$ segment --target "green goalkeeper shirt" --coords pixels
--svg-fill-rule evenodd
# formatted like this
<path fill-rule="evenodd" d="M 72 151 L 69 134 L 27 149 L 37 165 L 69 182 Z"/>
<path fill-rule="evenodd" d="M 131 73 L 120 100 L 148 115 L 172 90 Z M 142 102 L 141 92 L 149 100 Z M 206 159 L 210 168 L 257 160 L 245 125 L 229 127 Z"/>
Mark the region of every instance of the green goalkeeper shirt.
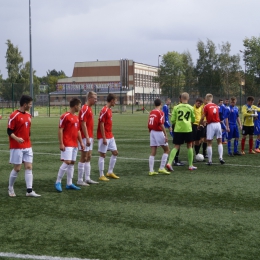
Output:
<path fill-rule="evenodd" d="M 179 104 L 173 108 L 171 119 L 172 124 L 174 124 L 174 132 L 178 132 L 185 133 L 192 132 L 192 124 L 195 120 L 194 108 L 190 105 L 186 103 L 181 103 Z"/>

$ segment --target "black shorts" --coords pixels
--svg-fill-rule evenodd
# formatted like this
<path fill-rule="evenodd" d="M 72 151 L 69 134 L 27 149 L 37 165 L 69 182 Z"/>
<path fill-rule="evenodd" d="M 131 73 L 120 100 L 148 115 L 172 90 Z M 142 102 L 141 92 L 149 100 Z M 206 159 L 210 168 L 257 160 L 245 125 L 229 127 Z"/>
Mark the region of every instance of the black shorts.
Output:
<path fill-rule="evenodd" d="M 192 125 L 193 139 L 195 141 L 199 141 L 202 140 L 200 139 L 204 137 L 202 135 L 203 133 L 202 128 L 201 126 L 198 130 L 198 125 L 194 124 Z"/>
<path fill-rule="evenodd" d="M 242 131 L 242 135 L 254 135 L 254 126 L 244 126 L 243 124 Z"/>
<path fill-rule="evenodd" d="M 185 143 L 183 142 L 188 143 L 193 142 L 193 132 L 184 133 L 180 132 L 174 132 L 173 144 L 180 145 Z"/>
<path fill-rule="evenodd" d="M 207 136 L 207 125 L 203 126 L 202 128 L 202 126 L 200 127 L 201 131 L 201 138 L 206 138 Z"/>

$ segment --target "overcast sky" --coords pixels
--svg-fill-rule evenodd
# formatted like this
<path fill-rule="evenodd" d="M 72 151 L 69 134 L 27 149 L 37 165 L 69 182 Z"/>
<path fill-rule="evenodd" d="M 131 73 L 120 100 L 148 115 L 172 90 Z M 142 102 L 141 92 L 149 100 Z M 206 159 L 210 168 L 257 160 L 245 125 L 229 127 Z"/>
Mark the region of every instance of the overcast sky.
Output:
<path fill-rule="evenodd" d="M 45 76 L 47 71 L 54 69 L 58 71 L 63 70 L 67 76 L 72 76 L 74 62 L 79 62 L 101 60 L 117 60 L 121 58 L 131 59 L 137 62 L 158 66 L 158 54 L 164 54 L 170 51 L 176 51 L 181 53 L 187 50 L 191 52 L 195 64 L 198 57 L 196 46 L 198 39 L 206 42 L 207 38 L 211 40 L 217 45 L 227 41 L 231 43 L 232 54 L 237 54 L 243 47 L 243 38 L 260 37 L 260 0 L 255 0 L 31 0 L 32 24 L 32 63 L 38 77 Z M 6 61 L 7 39 L 10 39 L 13 44 L 18 47 L 21 52 L 25 62 L 29 61 L 29 0 L 0 0 L 0 74 L 7 78 Z"/>

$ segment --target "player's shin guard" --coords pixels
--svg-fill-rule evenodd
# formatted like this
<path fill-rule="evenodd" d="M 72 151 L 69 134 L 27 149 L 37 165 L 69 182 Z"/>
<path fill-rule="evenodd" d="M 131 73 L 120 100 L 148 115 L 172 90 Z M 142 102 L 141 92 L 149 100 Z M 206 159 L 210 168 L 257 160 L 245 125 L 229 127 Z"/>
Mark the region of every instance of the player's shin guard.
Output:
<path fill-rule="evenodd" d="M 59 169 L 57 177 L 56 183 L 61 182 L 62 179 L 66 172 L 68 168 L 68 164 L 67 164 L 63 162 Z"/>
<path fill-rule="evenodd" d="M 9 181 L 9 189 L 12 190 L 16 179 L 18 175 L 18 172 L 17 172 L 13 169 L 10 174 Z"/>
<path fill-rule="evenodd" d="M 74 164 L 70 164 L 68 165 L 67 174 L 67 185 L 71 185 L 72 183 L 73 176 L 74 172 Z"/>
<path fill-rule="evenodd" d="M 168 164 L 172 165 L 172 164 L 174 157 L 175 159 L 176 153 L 179 151 L 175 148 L 174 147 L 170 153 L 168 161 Z"/>
<path fill-rule="evenodd" d="M 231 140 L 228 140 L 227 147 L 228 145 L 228 154 L 231 154 L 232 153 L 231 148 Z"/>
<path fill-rule="evenodd" d="M 78 181 L 83 181 L 84 169 L 85 163 L 78 162 Z"/>
<path fill-rule="evenodd" d="M 26 169 L 25 172 L 25 179 L 27 190 L 27 192 L 31 192 L 32 190 L 33 181 L 33 177 L 32 170 L 30 169 Z"/>
<path fill-rule="evenodd" d="M 113 173 L 113 169 L 114 169 L 117 158 L 117 156 L 113 155 L 112 155 L 110 159 L 108 173 Z"/>
<path fill-rule="evenodd" d="M 235 139 L 234 142 L 234 153 L 237 153 L 238 151 L 238 140 Z"/>
<path fill-rule="evenodd" d="M 245 145 L 245 140 L 246 139 L 242 138 L 241 143 L 241 150 L 244 151 Z"/>
<path fill-rule="evenodd" d="M 163 153 L 161 160 L 160 169 L 163 169 L 165 166 L 168 158 L 168 154 L 167 153 Z"/>
<path fill-rule="evenodd" d="M 250 138 L 249 141 L 249 150 L 251 151 L 253 148 L 253 139 Z"/>
<path fill-rule="evenodd" d="M 104 158 L 103 157 L 99 157 L 98 163 L 100 175 L 101 178 L 104 174 Z"/>
<path fill-rule="evenodd" d="M 223 159 L 223 145 L 221 144 L 219 144 L 218 147 L 219 159 Z"/>
<path fill-rule="evenodd" d="M 188 148 L 188 159 L 189 167 L 193 166 L 193 148 Z"/>
<path fill-rule="evenodd" d="M 208 162 L 212 162 L 212 147 L 211 146 L 207 146 Z"/>
<path fill-rule="evenodd" d="M 150 154 L 149 159 L 149 168 L 150 172 L 154 172 L 154 156 L 151 156 Z"/>

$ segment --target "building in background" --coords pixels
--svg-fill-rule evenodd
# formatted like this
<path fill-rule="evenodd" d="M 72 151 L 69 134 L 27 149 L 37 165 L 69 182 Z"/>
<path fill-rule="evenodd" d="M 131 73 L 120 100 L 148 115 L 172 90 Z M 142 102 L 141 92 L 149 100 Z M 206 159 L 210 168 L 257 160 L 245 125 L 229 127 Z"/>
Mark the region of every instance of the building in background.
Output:
<path fill-rule="evenodd" d="M 85 98 L 86 93 L 90 91 L 95 91 L 98 95 L 98 103 L 105 103 L 106 99 L 108 93 L 114 93 L 117 95 L 119 103 L 124 105 L 152 103 L 155 98 L 159 96 L 160 93 L 159 84 L 154 82 L 154 77 L 158 76 L 158 67 L 135 62 L 133 60 L 121 59 L 122 60 L 100 61 L 78 62 L 75 63 L 72 76 L 67 78 L 59 79 L 57 85 L 57 91 L 50 93 L 50 101 L 52 105 L 58 105 L 66 103 L 74 96 Z"/>

